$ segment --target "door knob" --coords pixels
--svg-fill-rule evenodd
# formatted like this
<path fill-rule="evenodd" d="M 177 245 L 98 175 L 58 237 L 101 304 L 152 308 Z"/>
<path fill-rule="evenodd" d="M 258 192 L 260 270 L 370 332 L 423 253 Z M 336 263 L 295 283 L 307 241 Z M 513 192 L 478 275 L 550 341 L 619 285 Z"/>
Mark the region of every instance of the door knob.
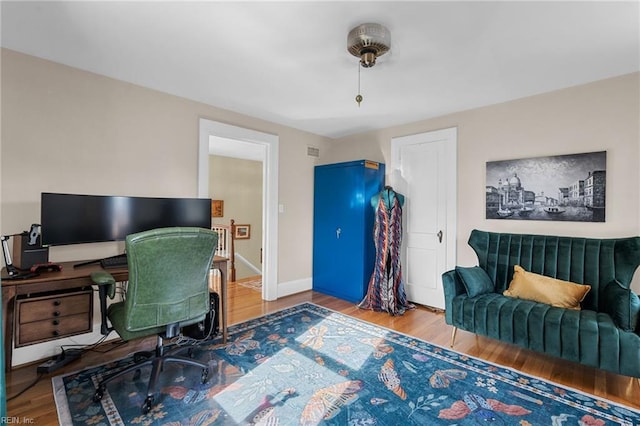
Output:
<path fill-rule="evenodd" d="M 336 238 L 339 239 L 342 231 L 341 232 L 341 228 L 337 228 L 336 231 Z"/>
<path fill-rule="evenodd" d="M 439 243 L 442 243 L 443 233 L 441 229 L 437 234 L 437 235 L 439 239 Z"/>

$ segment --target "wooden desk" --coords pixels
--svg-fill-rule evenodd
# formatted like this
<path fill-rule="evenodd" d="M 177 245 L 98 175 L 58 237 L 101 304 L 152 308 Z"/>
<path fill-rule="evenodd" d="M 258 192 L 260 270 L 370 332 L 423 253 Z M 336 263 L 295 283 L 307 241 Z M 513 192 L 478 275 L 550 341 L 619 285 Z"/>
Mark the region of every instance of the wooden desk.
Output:
<path fill-rule="evenodd" d="M 221 326 L 223 337 L 223 343 L 227 342 L 228 335 L 227 324 L 227 308 L 228 304 L 227 285 L 227 264 L 229 259 L 224 257 L 219 256 L 215 256 L 213 262 L 212 268 L 220 271 L 221 278 L 220 283 L 220 295 L 222 308 L 221 311 Z"/>
<path fill-rule="evenodd" d="M 93 264 L 76 268 L 72 266 L 82 261 L 61 262 L 62 271 L 56 272 L 45 272 L 36 277 L 23 280 L 7 280 L 5 267 L 2 271 L 2 307 L 4 331 L 5 370 L 10 372 L 12 364 L 12 357 L 15 335 L 15 317 L 16 299 L 20 296 L 27 296 L 44 293 L 54 296 L 72 289 L 92 287 L 92 282 L 90 276 L 92 272 L 103 270 L 99 264 Z M 221 314 L 221 326 L 223 337 L 223 342 L 227 343 L 227 258 L 215 256 L 212 267 L 220 270 L 221 278 L 220 282 Z M 128 268 L 110 269 L 106 270 L 112 274 L 116 281 L 126 281 L 128 277 Z M 63 337 L 52 336 L 50 340 Z"/>

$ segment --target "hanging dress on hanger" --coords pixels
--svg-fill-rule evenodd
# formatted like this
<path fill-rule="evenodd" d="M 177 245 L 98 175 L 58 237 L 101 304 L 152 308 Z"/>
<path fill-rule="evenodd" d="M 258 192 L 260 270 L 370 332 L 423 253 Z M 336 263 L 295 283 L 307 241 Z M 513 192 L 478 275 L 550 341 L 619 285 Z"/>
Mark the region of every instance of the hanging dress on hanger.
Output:
<path fill-rule="evenodd" d="M 376 253 L 374 268 L 370 279 L 366 296 L 358 305 L 359 308 L 387 312 L 393 315 L 402 315 L 406 309 L 411 309 L 415 307 L 407 302 L 403 281 L 400 259 L 400 251 L 402 239 L 402 196 L 394 192 L 390 187 L 386 187 L 378 196 L 374 226 L 374 242 Z"/>

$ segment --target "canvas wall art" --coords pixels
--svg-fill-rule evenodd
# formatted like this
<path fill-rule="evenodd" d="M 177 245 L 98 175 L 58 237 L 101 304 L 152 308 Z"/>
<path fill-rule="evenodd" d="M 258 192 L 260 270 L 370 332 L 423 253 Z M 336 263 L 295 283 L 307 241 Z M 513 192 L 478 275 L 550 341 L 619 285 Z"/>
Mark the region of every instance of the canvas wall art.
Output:
<path fill-rule="evenodd" d="M 606 192 L 606 151 L 587 153 L 486 162 L 486 219 L 529 220 L 599 222 L 605 222 Z"/>

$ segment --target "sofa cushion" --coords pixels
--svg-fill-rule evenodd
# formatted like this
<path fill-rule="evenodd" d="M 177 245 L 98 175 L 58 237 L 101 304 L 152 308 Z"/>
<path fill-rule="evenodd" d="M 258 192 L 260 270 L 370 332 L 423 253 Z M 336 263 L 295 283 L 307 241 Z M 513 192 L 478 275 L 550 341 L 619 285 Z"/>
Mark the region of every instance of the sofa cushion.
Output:
<path fill-rule="evenodd" d="M 469 297 L 476 297 L 476 296 L 494 291 L 494 284 L 490 278 L 484 270 L 478 266 L 473 267 L 456 267 L 455 270 L 463 284 Z"/>
<path fill-rule="evenodd" d="M 472 298 L 463 293 L 452 299 L 451 310 L 452 325 L 475 333 L 515 344 L 523 347 L 584 364 L 635 377 L 640 377 L 640 367 L 638 363 L 638 356 L 640 349 L 640 336 L 634 333 L 622 331 L 615 324 L 610 315 L 586 309 L 576 310 L 557 308 L 550 305 L 504 296 L 498 293 L 490 293 Z"/>
<path fill-rule="evenodd" d="M 635 331 L 638 326 L 638 321 L 640 314 L 640 298 L 634 292 L 629 289 L 624 287 L 621 283 L 616 280 L 612 280 L 605 288 L 603 296 L 603 311 L 609 314 L 617 326 L 625 331 Z"/>
<path fill-rule="evenodd" d="M 524 299 L 544 303 L 557 307 L 576 310 L 580 310 L 580 303 L 584 298 L 591 288 L 589 285 L 583 285 L 557 279 L 533 273 L 527 271 L 519 265 L 515 265 L 513 278 L 508 289 L 502 293 L 506 296 Z"/>

